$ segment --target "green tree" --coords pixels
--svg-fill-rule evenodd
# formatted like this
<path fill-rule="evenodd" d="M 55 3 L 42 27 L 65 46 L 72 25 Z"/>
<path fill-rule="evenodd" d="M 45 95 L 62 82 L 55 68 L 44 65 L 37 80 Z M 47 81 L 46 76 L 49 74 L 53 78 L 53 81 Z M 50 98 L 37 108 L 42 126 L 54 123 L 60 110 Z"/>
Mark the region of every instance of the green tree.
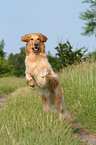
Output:
<path fill-rule="evenodd" d="M 25 47 L 24 47 L 20 48 L 20 50 L 21 52 L 17 54 L 15 54 L 15 55 L 11 53 L 8 58 L 10 66 L 11 65 L 13 65 L 14 72 L 14 76 L 15 75 L 19 77 L 20 76 L 24 76 L 25 74 L 25 58 L 26 54 L 25 51 Z"/>
<path fill-rule="evenodd" d="M 78 49 L 75 51 L 72 50 L 73 48 L 68 40 L 67 42 L 62 44 L 63 43 L 59 43 L 57 47 L 54 48 L 58 51 L 57 52 L 56 55 L 58 59 L 59 66 L 57 67 L 61 68 L 69 66 L 67 65 L 72 65 L 74 62 L 74 64 L 79 63 L 81 62 L 83 58 L 85 53 L 85 52 L 88 50 L 84 48 L 86 47 L 83 47 L 79 49 Z"/>
<path fill-rule="evenodd" d="M 6 58 L 5 60 L 6 53 L 4 52 L 4 48 L 5 44 L 3 39 L 0 43 L 0 77 L 8 76 L 13 73 L 12 65 L 9 65 L 9 62 Z"/>
<path fill-rule="evenodd" d="M 85 20 L 85 26 L 81 28 L 85 31 L 84 32 L 80 34 L 85 35 L 89 35 L 87 36 L 94 35 L 94 33 L 96 38 L 96 0 L 84 0 L 83 3 L 87 3 L 91 6 L 88 7 L 90 8 L 85 11 L 80 13 L 80 20 L 81 18 L 84 22 Z"/>
<path fill-rule="evenodd" d="M 5 58 L 5 57 L 6 52 L 5 54 L 4 49 L 5 44 L 3 39 L 0 43 L 0 56 L 2 59 Z"/>

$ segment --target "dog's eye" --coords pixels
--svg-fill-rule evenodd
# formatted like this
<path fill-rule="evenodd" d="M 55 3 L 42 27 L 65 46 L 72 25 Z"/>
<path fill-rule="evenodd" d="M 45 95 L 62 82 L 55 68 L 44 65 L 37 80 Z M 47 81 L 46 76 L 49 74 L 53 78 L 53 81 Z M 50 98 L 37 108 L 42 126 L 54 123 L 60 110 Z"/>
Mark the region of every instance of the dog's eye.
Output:
<path fill-rule="evenodd" d="M 30 39 L 33 40 L 33 38 Z"/>
<path fill-rule="evenodd" d="M 38 37 L 37 40 L 40 40 Z"/>

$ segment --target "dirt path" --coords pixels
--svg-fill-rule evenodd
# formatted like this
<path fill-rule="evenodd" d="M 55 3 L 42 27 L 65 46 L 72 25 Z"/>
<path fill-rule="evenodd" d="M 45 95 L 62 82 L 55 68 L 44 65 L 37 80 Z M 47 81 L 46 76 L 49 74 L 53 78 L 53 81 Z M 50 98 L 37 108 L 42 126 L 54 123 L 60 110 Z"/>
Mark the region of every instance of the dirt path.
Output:
<path fill-rule="evenodd" d="M 9 94 L 5 96 L 0 98 L 0 112 L 2 108 L 2 107 L 4 104 L 8 99 L 11 95 L 13 93 L 9 93 Z"/>
<path fill-rule="evenodd" d="M 84 144 L 89 145 L 96 145 L 96 137 L 92 135 L 91 135 L 84 130 L 81 125 L 73 124 L 72 123 L 73 132 L 76 133 L 76 134 Z"/>
<path fill-rule="evenodd" d="M 82 145 L 84 144 L 89 145 L 96 145 L 96 137 L 92 135 L 89 134 L 85 131 L 84 130 L 81 125 L 76 124 L 72 124 L 73 133 L 77 135 L 80 139 L 82 141 Z M 10 93 L 4 97 L 0 98 L 0 112 L 2 108 L 2 107 L 4 104 L 12 94 L 13 93 Z M 72 118 L 71 117 L 70 112 L 66 111 L 65 112 L 65 117 L 68 121 L 72 122 Z"/>
<path fill-rule="evenodd" d="M 89 145 L 96 145 L 96 137 L 92 135 L 91 135 L 84 130 L 82 126 L 74 123 L 72 123 L 72 127 L 73 133 L 77 135 L 77 137 L 79 137 L 83 144 L 82 145 L 84 144 Z M 66 110 L 65 113 L 65 118 L 69 121 L 71 122 L 69 123 L 73 122 L 72 119 L 70 112 Z"/>

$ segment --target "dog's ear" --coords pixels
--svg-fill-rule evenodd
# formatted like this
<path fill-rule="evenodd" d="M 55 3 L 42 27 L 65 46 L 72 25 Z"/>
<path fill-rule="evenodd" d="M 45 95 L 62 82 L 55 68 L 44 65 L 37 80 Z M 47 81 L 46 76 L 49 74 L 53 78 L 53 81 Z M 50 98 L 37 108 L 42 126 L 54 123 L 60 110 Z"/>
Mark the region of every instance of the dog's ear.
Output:
<path fill-rule="evenodd" d="M 40 33 L 37 34 L 40 36 L 42 42 L 46 42 L 48 38 L 42 34 Z"/>
<path fill-rule="evenodd" d="M 26 35 L 21 37 L 21 41 L 26 42 L 28 42 L 30 39 L 30 34 L 26 34 Z"/>

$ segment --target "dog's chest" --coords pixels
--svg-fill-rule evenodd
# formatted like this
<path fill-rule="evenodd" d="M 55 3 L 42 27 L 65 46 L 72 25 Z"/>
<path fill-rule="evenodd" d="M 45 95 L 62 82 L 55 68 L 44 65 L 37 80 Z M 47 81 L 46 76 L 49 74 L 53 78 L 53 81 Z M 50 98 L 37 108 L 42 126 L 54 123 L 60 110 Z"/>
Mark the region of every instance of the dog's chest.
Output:
<path fill-rule="evenodd" d="M 25 61 L 26 67 L 27 72 L 28 72 L 33 75 L 39 74 L 42 70 L 43 69 L 47 66 L 48 66 L 48 65 L 46 61 L 42 59 L 38 59 L 34 61 L 33 61 L 28 58 L 27 57 Z"/>
<path fill-rule="evenodd" d="M 34 74 L 36 74 L 36 70 L 38 73 L 38 67 L 36 61 L 35 63 L 31 62 L 32 63 L 27 62 L 26 65 L 26 69 L 29 73 L 33 75 Z"/>

